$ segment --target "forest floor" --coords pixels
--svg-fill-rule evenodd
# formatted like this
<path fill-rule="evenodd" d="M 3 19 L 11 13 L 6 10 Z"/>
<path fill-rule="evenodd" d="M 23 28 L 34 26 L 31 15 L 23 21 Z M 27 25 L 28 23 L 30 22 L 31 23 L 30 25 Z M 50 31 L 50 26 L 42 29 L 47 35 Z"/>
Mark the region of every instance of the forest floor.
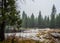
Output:
<path fill-rule="evenodd" d="M 32 29 L 31 30 L 27 30 L 23 32 L 24 34 L 20 35 L 20 36 L 17 36 L 16 34 L 8 36 L 7 37 L 3 43 L 60 43 L 60 29 L 39 29 L 34 31 L 34 30 L 32 31 Z M 34 34 L 31 34 L 31 33 L 34 33 Z M 30 34 L 29 33 L 30 33 Z M 35 33 L 36 33 L 36 34 Z M 25 35 L 24 35 L 25 34 Z M 35 34 L 35 35 L 34 35 Z M 0 43 L 1 43 L 1 42 Z"/>

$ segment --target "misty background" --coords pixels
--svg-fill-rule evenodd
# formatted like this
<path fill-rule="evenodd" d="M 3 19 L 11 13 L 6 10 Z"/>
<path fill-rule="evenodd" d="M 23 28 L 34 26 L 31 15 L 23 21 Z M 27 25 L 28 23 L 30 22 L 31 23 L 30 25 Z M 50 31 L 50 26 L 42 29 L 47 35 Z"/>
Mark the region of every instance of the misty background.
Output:
<path fill-rule="evenodd" d="M 29 16 L 31 16 L 32 12 L 36 18 L 37 17 L 39 13 L 39 11 L 41 11 L 43 18 L 46 14 L 46 16 L 50 16 L 51 14 L 53 3 L 55 5 L 57 10 L 57 15 L 60 11 L 60 8 L 59 3 L 60 5 L 60 0 L 17 0 L 16 4 L 17 2 L 17 8 L 20 12 L 20 15 L 22 15 L 22 12 L 25 11 L 25 13 Z"/>

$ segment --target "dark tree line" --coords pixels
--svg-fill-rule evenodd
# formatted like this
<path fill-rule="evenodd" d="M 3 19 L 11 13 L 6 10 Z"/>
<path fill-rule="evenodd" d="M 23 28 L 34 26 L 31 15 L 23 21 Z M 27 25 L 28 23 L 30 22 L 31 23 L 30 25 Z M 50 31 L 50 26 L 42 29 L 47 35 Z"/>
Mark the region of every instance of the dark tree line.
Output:
<path fill-rule="evenodd" d="M 43 18 L 40 10 L 39 13 L 39 14 L 37 18 L 35 18 L 33 12 L 31 16 L 32 17 L 28 17 L 26 13 L 23 11 L 22 18 L 22 27 L 25 28 L 60 28 L 60 13 L 58 14 L 56 14 L 56 10 L 55 5 L 53 5 L 51 15 L 50 16 L 46 16 Z"/>

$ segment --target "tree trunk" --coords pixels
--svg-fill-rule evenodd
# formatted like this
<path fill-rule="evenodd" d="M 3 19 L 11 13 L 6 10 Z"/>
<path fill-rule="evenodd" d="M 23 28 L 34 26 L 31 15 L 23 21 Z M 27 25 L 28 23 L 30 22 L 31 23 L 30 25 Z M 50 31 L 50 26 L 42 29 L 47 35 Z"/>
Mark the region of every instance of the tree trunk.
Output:
<path fill-rule="evenodd" d="M 4 34 L 5 24 L 4 13 L 3 9 L 4 9 L 5 5 L 6 0 L 5 1 L 3 0 L 2 1 L 2 12 L 1 10 L 2 14 L 1 12 L 3 18 L 2 21 L 2 23 L 0 25 L 0 41 L 3 41 L 5 38 Z M 3 7 L 3 6 L 4 6 L 4 7 Z"/>
<path fill-rule="evenodd" d="M 3 9 L 6 9 L 6 0 L 2 0 L 2 11 L 1 12 L 2 16 L 3 20 L 2 18 L 2 23 L 0 25 L 0 41 L 3 41 L 5 38 L 4 34 L 5 24 L 5 20 L 4 16 L 6 12 L 3 11 Z M 4 6 L 4 7 L 3 8 L 3 6 Z"/>
<path fill-rule="evenodd" d="M 5 39 L 4 36 L 5 38 L 4 33 L 5 25 L 5 21 L 3 21 L 1 25 L 0 32 L 0 41 L 3 41 Z"/>

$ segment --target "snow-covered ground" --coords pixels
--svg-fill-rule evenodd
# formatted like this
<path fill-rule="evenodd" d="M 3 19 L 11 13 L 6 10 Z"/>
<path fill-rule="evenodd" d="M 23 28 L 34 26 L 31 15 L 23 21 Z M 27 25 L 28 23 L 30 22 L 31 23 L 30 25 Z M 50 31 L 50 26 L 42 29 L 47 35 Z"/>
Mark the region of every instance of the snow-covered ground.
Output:
<path fill-rule="evenodd" d="M 5 33 L 5 38 L 7 38 L 8 36 L 14 35 L 19 37 L 29 38 L 34 40 L 40 40 L 40 41 L 44 41 L 45 39 L 44 38 L 48 38 L 48 39 L 52 37 L 60 37 L 60 33 L 56 33 L 56 32 L 50 33 L 50 29 L 48 28 L 47 29 L 28 29 L 28 30 L 26 30 L 24 32 L 20 32 L 20 33 Z M 50 34 L 49 35 L 47 31 L 49 31 Z M 44 34 L 42 33 L 41 32 L 43 31 L 44 32 Z M 37 37 L 37 34 L 39 34 L 39 36 Z M 40 35 L 40 33 L 44 35 Z M 45 32 L 44 31 L 45 31 Z M 46 32 L 46 33 L 45 33 Z M 51 36 L 52 35 L 52 36 Z"/>
<path fill-rule="evenodd" d="M 36 33 L 37 35 L 39 31 L 47 30 L 51 30 L 48 28 L 44 29 L 27 29 L 23 32 L 17 33 L 5 33 L 5 38 L 7 38 L 7 36 L 14 35 L 19 37 L 19 36 L 23 37 L 28 38 L 36 39 Z M 38 38 L 37 37 L 37 39 L 38 39 Z"/>
<path fill-rule="evenodd" d="M 5 38 L 7 38 L 7 36 L 14 35 L 19 37 L 19 36 L 28 38 L 35 37 L 38 32 L 38 29 L 30 29 L 28 30 L 23 31 L 25 32 L 15 33 L 5 33 Z"/>

